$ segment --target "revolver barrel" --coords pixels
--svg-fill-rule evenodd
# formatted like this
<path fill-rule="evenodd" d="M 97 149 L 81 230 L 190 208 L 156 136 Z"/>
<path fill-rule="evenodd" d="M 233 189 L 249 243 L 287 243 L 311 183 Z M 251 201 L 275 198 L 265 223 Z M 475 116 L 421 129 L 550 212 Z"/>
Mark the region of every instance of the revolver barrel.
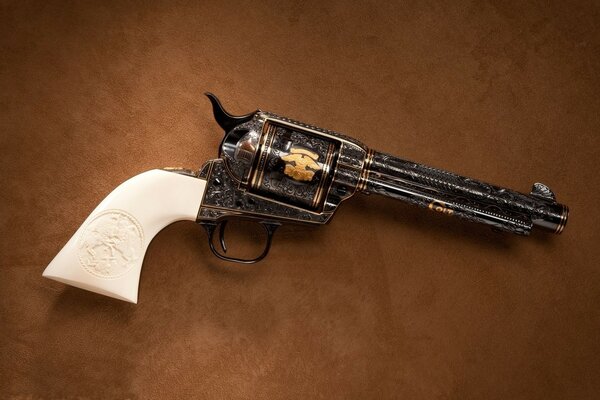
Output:
<path fill-rule="evenodd" d="M 364 192 L 384 195 L 449 215 L 457 216 L 464 219 L 489 225 L 497 229 L 527 236 L 534 226 L 560 235 L 566 225 L 568 216 L 568 207 L 557 202 L 553 193 L 545 184 L 535 183 L 530 194 L 528 195 L 473 179 L 371 150 L 365 161 L 359 189 Z"/>

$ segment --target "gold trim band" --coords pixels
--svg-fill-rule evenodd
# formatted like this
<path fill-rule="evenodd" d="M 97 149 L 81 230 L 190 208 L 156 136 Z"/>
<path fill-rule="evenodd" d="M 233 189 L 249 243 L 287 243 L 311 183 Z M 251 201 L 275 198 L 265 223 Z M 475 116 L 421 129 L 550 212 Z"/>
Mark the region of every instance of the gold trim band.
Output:
<path fill-rule="evenodd" d="M 370 172 L 370 167 L 372 164 L 374 154 L 374 150 L 369 149 L 366 156 L 358 183 L 357 184 L 357 191 L 363 191 L 366 189 Z"/>
<path fill-rule="evenodd" d="M 258 158 L 253 174 L 252 178 L 250 180 L 250 188 L 256 190 L 259 188 L 260 184 L 266 165 L 267 158 L 270 152 L 270 148 L 272 141 L 274 137 L 274 133 L 276 128 L 273 125 L 264 123 L 266 124 L 263 127 L 263 133 L 261 137 L 261 141 L 258 148 Z"/>
<path fill-rule="evenodd" d="M 331 162 L 333 157 L 334 151 L 334 143 L 330 143 L 326 157 L 323 165 L 321 178 L 321 182 L 320 182 L 314 197 L 311 205 L 314 210 L 319 204 L 323 195 L 325 182 L 328 180 L 328 176 L 331 169 Z"/>

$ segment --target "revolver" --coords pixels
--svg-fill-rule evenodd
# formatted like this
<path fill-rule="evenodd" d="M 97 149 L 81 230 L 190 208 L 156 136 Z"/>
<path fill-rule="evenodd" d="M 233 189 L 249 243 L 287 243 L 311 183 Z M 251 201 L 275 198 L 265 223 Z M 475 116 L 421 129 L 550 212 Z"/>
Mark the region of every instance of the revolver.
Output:
<path fill-rule="evenodd" d="M 175 221 L 188 220 L 197 222 L 207 233 L 209 246 L 214 255 L 222 260 L 239 263 L 255 263 L 267 256 L 275 231 L 284 223 L 319 225 L 329 222 L 340 204 L 358 193 L 383 195 L 450 216 L 486 225 L 496 230 L 527 236 L 534 228 L 560 235 L 567 223 L 568 207 L 557 202 L 554 193 L 544 184 L 535 182 L 529 194 L 524 194 L 376 151 L 348 136 L 261 110 L 238 116 L 228 113 L 214 94 L 206 93 L 212 105 L 215 120 L 225 133 L 219 148 L 218 158 L 208 161 L 198 170 L 175 168 L 154 169 L 135 176 L 120 185 L 100 203 L 43 272 L 43 276 L 84 289 L 137 304 L 139 280 L 143 259 L 148 245 L 158 232 Z M 243 219 L 259 225 L 265 234 L 264 247 L 256 257 L 244 258 L 228 255 L 225 234 L 227 223 L 236 219 Z"/>

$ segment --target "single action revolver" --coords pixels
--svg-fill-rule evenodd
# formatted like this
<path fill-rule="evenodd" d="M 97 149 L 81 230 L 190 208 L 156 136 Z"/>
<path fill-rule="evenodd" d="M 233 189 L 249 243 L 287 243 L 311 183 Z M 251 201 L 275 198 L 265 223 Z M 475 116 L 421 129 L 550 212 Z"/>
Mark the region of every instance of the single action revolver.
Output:
<path fill-rule="evenodd" d="M 347 136 L 260 110 L 239 117 L 229 114 L 213 94 L 206 93 L 212 104 L 215 120 L 225 132 L 217 159 L 209 160 L 197 171 L 170 168 L 152 170 L 133 177 L 116 188 L 91 214 L 44 272 L 44 276 L 85 289 L 135 303 L 143 258 L 147 247 L 154 236 L 167 225 L 178 220 L 194 220 L 206 230 L 211 251 L 220 259 L 240 263 L 256 263 L 268 254 L 274 233 L 283 223 L 324 224 L 330 220 L 341 203 L 358 193 L 379 194 L 451 216 L 487 225 L 498 230 L 527 236 L 534 228 L 557 234 L 563 232 L 568 216 L 568 207 L 557 202 L 554 193 L 543 183 L 535 183 L 528 195 L 420 164 L 370 149 L 360 142 Z M 265 230 L 265 247 L 258 256 L 247 259 L 228 255 L 225 240 L 226 225 L 232 218 L 254 221 Z"/>

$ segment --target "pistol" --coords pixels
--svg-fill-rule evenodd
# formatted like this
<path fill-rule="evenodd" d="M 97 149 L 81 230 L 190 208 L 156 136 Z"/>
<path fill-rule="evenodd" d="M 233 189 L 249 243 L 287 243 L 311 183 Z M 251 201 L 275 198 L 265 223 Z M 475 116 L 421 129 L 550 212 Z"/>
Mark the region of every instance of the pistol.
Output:
<path fill-rule="evenodd" d="M 43 272 L 43 276 L 84 289 L 137 304 L 139 280 L 144 256 L 149 243 L 158 232 L 175 221 L 188 220 L 197 222 L 207 233 L 210 250 L 219 259 L 239 263 L 255 263 L 268 255 L 274 233 L 284 223 L 317 225 L 329 222 L 340 204 L 358 193 L 382 195 L 450 216 L 486 225 L 496 230 L 527 236 L 534 228 L 559 235 L 567 223 L 568 207 L 559 203 L 549 187 L 541 183 L 534 183 L 530 193 L 525 194 L 379 152 L 346 135 L 259 110 L 238 117 L 228 113 L 214 94 L 206 93 L 212 105 L 215 120 L 225 133 L 219 148 L 218 158 L 208 161 L 198 170 L 175 168 L 154 169 L 140 174 L 121 184 L 100 203 Z M 256 257 L 237 257 L 227 253 L 225 233 L 228 222 L 240 219 L 256 224 L 264 234 L 264 246 Z"/>

